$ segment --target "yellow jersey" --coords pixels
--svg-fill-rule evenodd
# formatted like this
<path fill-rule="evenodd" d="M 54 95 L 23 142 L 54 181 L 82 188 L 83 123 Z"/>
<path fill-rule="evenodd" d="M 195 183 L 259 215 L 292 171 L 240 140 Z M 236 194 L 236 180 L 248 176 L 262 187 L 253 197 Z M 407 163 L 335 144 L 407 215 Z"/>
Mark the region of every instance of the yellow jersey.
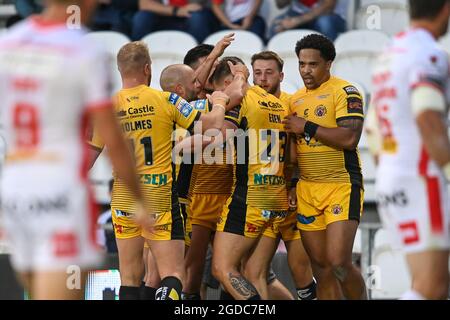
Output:
<path fill-rule="evenodd" d="M 195 121 L 199 119 L 201 114 L 186 101 L 174 93 L 159 91 L 144 85 L 119 91 L 115 98 L 115 107 L 118 120 L 125 137 L 133 148 L 136 162 L 136 169 L 139 176 L 144 198 L 147 206 L 153 213 L 159 213 L 171 211 L 172 203 L 178 200 L 174 181 L 175 169 L 172 160 L 172 150 L 174 143 L 173 133 L 176 125 L 186 129 L 192 131 Z M 133 212 L 135 199 L 124 183 L 113 173 L 114 179 L 111 206 L 126 211 Z M 94 132 L 94 137 L 90 144 L 101 149 L 103 145 Z"/>
<path fill-rule="evenodd" d="M 324 83 L 318 88 L 313 90 L 309 90 L 305 88 L 298 90 L 291 98 L 290 109 L 290 113 L 296 112 L 298 116 L 324 127 L 331 128 L 337 127 L 337 121 L 356 117 L 357 118 L 364 119 L 363 110 L 363 100 L 358 90 L 348 82 L 336 77 L 330 77 L 330 79 Z M 362 187 L 363 183 L 361 171 L 361 164 L 358 149 L 352 150 L 341 150 L 328 146 L 313 138 L 308 144 L 303 137 L 297 139 L 297 157 L 300 173 L 300 180 L 319 182 L 348 183 L 354 184 Z"/>
<path fill-rule="evenodd" d="M 288 115 L 288 106 L 279 99 L 258 86 L 254 86 L 249 88 L 240 106 L 235 108 L 227 113 L 225 118 L 237 126 L 238 130 L 235 140 L 236 154 L 235 185 L 233 191 L 233 196 L 245 197 L 247 205 L 264 210 L 287 210 L 288 206 L 285 177 L 284 176 L 284 162 L 287 138 L 287 134 L 281 121 Z"/>
<path fill-rule="evenodd" d="M 290 100 L 292 96 L 292 95 L 282 91 L 281 90 L 280 97 L 279 99 L 288 106 L 290 105 Z"/>
<path fill-rule="evenodd" d="M 178 185 L 180 201 L 183 201 L 194 194 L 230 194 L 233 183 L 233 163 L 227 164 L 225 150 L 218 148 L 210 152 L 205 152 L 202 154 L 201 163 L 197 163 L 198 160 L 191 158 L 191 164 L 183 163 L 181 164 L 177 182 Z M 191 102 L 194 108 L 200 112 L 205 113 L 210 112 L 212 107 L 209 103 L 207 99 L 204 99 Z M 216 159 L 222 162 L 220 163 L 214 163 L 216 154 L 215 151 L 223 153 Z"/>

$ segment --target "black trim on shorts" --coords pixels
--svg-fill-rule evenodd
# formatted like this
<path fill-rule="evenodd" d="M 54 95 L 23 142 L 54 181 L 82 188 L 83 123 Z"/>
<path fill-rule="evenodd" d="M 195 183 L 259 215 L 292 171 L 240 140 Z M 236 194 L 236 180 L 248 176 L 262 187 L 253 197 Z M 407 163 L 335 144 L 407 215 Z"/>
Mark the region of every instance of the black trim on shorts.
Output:
<path fill-rule="evenodd" d="M 172 161 L 171 165 L 172 171 L 172 179 L 171 202 L 171 215 L 172 221 L 171 236 L 171 240 L 185 240 L 185 232 L 184 219 L 183 219 L 178 199 L 177 185 L 176 176 L 176 166 Z M 176 142 L 172 141 L 172 151 Z M 174 129 L 175 131 L 175 124 Z"/>
<path fill-rule="evenodd" d="M 229 211 L 227 217 L 223 231 L 241 235 L 245 235 L 245 229 L 247 208 L 246 199 L 247 201 L 248 183 L 248 174 L 249 152 L 249 140 L 248 136 L 245 136 L 245 160 L 244 164 L 236 164 L 236 184 L 232 196 L 232 200 L 228 206 Z M 247 126 L 247 119 L 243 118 L 241 123 L 244 130 Z M 235 137 L 235 147 L 239 146 L 238 145 L 237 137 Z"/>
<path fill-rule="evenodd" d="M 361 203 L 361 187 L 357 185 L 352 184 L 351 187 L 350 199 L 349 204 L 349 220 L 355 220 L 359 222 L 360 221 Z"/>
<path fill-rule="evenodd" d="M 359 162 L 359 158 L 356 149 L 351 151 L 347 150 L 343 150 L 344 154 L 344 161 L 346 170 L 348 173 L 350 178 L 350 182 L 353 186 L 353 184 L 357 185 L 362 188 L 363 188 L 363 179 Z"/>

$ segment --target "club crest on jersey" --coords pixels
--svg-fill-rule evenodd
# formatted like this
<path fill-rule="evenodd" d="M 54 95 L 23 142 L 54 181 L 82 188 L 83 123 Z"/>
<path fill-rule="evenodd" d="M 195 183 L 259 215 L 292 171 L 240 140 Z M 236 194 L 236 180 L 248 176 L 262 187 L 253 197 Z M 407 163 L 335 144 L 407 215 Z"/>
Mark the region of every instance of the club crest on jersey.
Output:
<path fill-rule="evenodd" d="M 326 115 L 327 111 L 326 107 L 322 106 L 324 105 L 320 105 L 316 107 L 314 113 L 317 117 L 324 117 L 322 116 Z"/>
<path fill-rule="evenodd" d="M 333 205 L 332 209 L 332 213 L 335 215 L 337 215 L 341 213 L 342 213 L 343 209 L 341 205 L 337 204 L 335 205 Z"/>
<path fill-rule="evenodd" d="M 349 97 L 351 98 L 347 98 L 347 109 L 348 113 L 356 113 L 363 114 L 363 109 L 362 100 L 359 98 L 353 97 Z"/>
<path fill-rule="evenodd" d="M 168 99 L 171 104 L 176 105 L 177 100 L 178 102 L 179 96 L 177 94 L 173 93 L 171 93 L 169 97 L 169 99 Z"/>
<path fill-rule="evenodd" d="M 177 108 L 184 117 L 187 118 L 189 117 L 193 110 L 193 109 L 192 105 L 187 102 L 188 101 L 182 100 L 177 106 Z"/>

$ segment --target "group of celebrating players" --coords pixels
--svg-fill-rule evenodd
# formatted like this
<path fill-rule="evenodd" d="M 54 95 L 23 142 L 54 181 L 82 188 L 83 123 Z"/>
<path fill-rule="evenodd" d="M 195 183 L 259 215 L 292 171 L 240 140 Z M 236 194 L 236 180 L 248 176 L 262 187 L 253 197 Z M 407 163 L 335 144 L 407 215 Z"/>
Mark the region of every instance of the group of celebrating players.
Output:
<path fill-rule="evenodd" d="M 366 288 L 361 272 L 352 264 L 353 243 L 363 209 L 364 191 L 361 163 L 357 147 L 363 130 L 364 114 L 363 97 L 351 83 L 331 75 L 330 70 L 336 54 L 333 42 L 320 34 L 311 34 L 299 40 L 293 49 L 298 57 L 300 74 L 305 86 L 292 95 L 281 91 L 280 85 L 283 80 L 283 60 L 273 51 L 256 52 L 251 59 L 251 71 L 239 57 L 226 56 L 226 49 L 234 39 L 230 33 L 214 46 L 202 44 L 188 51 L 182 64 L 168 65 L 160 75 L 161 91 L 149 87 L 151 79 L 151 52 L 143 42 L 132 42 L 122 46 L 117 55 L 117 66 L 122 78 L 122 87 L 110 103 L 108 58 L 83 36 L 83 31 L 66 29 L 64 22 L 66 0 L 51 0 L 42 16 L 32 18 L 16 27 L 0 41 L 0 92 L 6 92 L 5 136 L 8 147 L 2 182 L 2 204 L 6 230 L 10 232 L 14 265 L 32 298 L 79 298 L 83 291 L 66 287 L 64 267 L 74 263 L 87 271 L 98 263 L 100 256 L 94 245 L 91 201 L 86 185 L 86 174 L 105 147 L 112 162 L 114 181 L 111 200 L 111 211 L 118 249 L 121 283 L 119 299 L 194 300 L 205 299 L 201 286 L 208 246 L 212 248 L 211 272 L 221 285 L 221 300 L 294 299 L 269 268 L 280 239 L 286 244 L 289 265 L 297 290 L 298 300 L 325 299 L 367 299 Z M 432 63 L 447 68 L 432 77 L 422 69 L 413 80 L 412 100 L 414 115 L 432 113 L 434 129 L 445 111 L 438 102 L 449 101 L 430 88 L 430 83 L 447 90 L 448 63 L 439 52 Z M 401 149 L 392 130 L 388 133 L 381 113 L 389 111 L 385 99 L 398 99 L 387 86 L 390 75 L 380 66 L 381 71 L 373 80 L 380 85 L 375 106 L 377 116 L 371 120 L 372 135 L 381 167 L 387 170 L 390 156 Z M 445 194 L 439 198 L 424 191 L 423 200 L 435 203 L 415 205 L 418 212 L 432 210 L 431 225 L 416 233 L 434 238 L 417 247 L 420 252 L 438 246 L 448 256 L 448 210 Z M 422 156 L 434 165 L 427 186 L 435 189 L 444 183 L 442 170 L 450 159 L 436 160 L 433 150 Z M 450 2 L 436 0 L 437 11 L 413 17 L 425 33 L 433 18 L 450 15 Z M 411 261 L 414 294 L 405 297 L 435 297 L 423 287 Z M 388 221 L 394 228 L 405 228 L 425 218 L 418 216 L 406 222 L 400 219 Z M 380 192 L 397 194 L 401 182 L 391 180 Z M 92 10 L 93 0 L 78 0 L 84 11 Z M 179 149 L 182 160 L 177 168 L 173 151 Z M 411 8 L 423 7 L 423 0 L 411 0 Z M 410 233 L 402 243 L 407 246 L 415 242 Z M 388 172 L 378 179 L 397 178 L 394 172 Z M 429 170 L 423 159 L 418 159 L 420 170 Z M 439 280 L 448 288 L 448 278 Z M 252 71 L 253 85 L 247 82 Z M 384 199 L 395 198 L 388 193 Z M 401 107 L 410 108 L 407 101 Z"/>

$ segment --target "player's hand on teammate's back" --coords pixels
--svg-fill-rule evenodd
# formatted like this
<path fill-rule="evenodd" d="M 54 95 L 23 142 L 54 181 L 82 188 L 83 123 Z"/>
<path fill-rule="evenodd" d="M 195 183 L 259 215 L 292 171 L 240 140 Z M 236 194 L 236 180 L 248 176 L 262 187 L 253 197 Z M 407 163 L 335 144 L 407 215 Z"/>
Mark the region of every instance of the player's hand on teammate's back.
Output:
<path fill-rule="evenodd" d="M 282 122 L 286 131 L 286 132 L 298 134 L 303 134 L 304 132 L 304 128 L 306 121 L 306 120 L 300 117 L 299 116 L 298 118 L 296 114 L 293 114 L 286 116 Z"/>

